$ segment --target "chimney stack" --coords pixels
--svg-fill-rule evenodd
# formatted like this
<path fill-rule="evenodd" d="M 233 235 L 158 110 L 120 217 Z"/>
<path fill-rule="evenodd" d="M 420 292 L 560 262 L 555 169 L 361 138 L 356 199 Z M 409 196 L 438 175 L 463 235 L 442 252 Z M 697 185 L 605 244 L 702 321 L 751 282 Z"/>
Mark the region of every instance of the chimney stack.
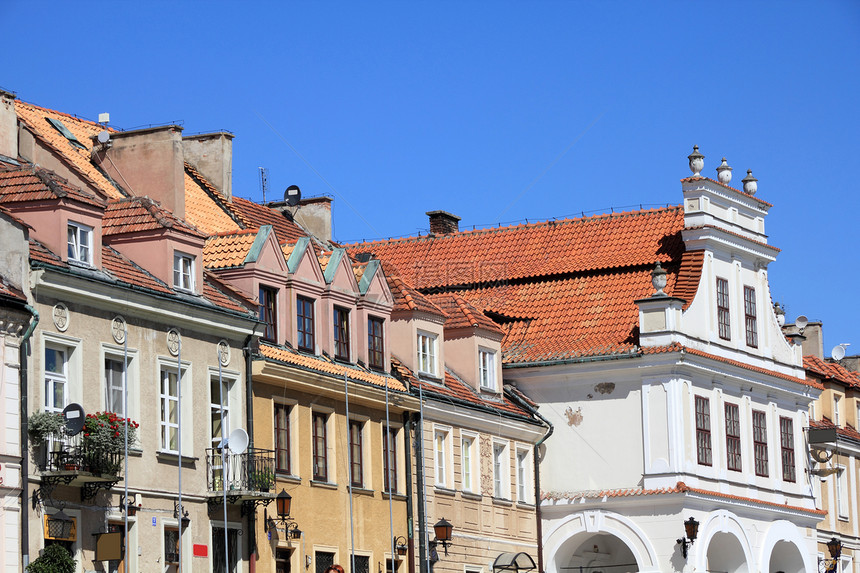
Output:
<path fill-rule="evenodd" d="M 135 196 L 140 197 L 146 196 L 157 201 L 165 208 L 181 219 L 185 219 L 185 190 L 184 179 L 185 167 L 181 132 L 182 126 L 169 125 L 124 132 L 115 132 L 111 134 L 111 144 L 110 148 L 100 147 L 93 156 L 94 161 L 117 183 Z"/>
<path fill-rule="evenodd" d="M 185 161 L 190 164 L 208 181 L 217 188 L 229 202 L 232 197 L 232 140 L 235 136 L 228 132 L 217 132 L 213 133 L 186 136 L 182 138 Z"/>
<path fill-rule="evenodd" d="M 448 212 L 440 210 L 426 212 L 429 218 L 430 228 L 430 232 L 435 235 L 450 234 L 459 232 L 458 222 L 460 221 L 460 217 Z"/>
<path fill-rule="evenodd" d="M 0 90 L 0 154 L 14 159 L 18 159 L 18 150 L 17 115 L 14 103 L 16 96 L 12 93 Z"/>

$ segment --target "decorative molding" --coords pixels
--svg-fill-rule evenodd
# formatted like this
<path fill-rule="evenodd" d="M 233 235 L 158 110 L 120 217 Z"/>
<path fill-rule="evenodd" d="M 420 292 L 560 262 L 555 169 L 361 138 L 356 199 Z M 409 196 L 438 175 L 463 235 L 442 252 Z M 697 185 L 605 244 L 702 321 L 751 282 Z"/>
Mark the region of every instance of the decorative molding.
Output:
<path fill-rule="evenodd" d="M 127 324 L 125 320 L 122 316 L 118 315 L 112 319 L 111 326 L 111 332 L 114 339 L 118 344 L 122 344 L 126 342 Z"/>
<path fill-rule="evenodd" d="M 168 331 L 166 338 L 167 347 L 170 354 L 174 356 L 178 356 L 180 351 L 181 343 L 181 336 L 178 330 L 173 328 Z"/>
<path fill-rule="evenodd" d="M 66 331 L 69 325 L 70 318 L 68 309 L 65 304 L 60 302 L 53 307 L 52 316 L 54 324 L 59 331 L 64 332 Z"/>

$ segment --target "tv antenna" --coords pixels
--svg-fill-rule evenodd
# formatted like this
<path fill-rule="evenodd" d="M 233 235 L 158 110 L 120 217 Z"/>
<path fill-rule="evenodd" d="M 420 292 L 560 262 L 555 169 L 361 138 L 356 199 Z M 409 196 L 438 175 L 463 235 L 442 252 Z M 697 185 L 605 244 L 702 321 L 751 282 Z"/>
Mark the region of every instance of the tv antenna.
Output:
<path fill-rule="evenodd" d="M 266 194 L 268 187 L 268 168 L 262 166 L 258 168 L 260 172 L 260 184 L 264 205 L 266 202 Z"/>

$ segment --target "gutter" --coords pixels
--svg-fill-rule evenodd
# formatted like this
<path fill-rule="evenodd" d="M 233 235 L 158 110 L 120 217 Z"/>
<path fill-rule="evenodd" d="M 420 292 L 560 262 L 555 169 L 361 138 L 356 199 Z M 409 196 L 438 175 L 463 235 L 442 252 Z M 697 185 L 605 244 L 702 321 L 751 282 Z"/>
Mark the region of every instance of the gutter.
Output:
<path fill-rule="evenodd" d="M 548 427 L 547 433 L 534 445 L 533 462 L 534 466 L 535 484 L 534 492 L 535 498 L 536 534 L 538 564 L 538 573 L 544 573 L 543 553 L 542 530 L 541 496 L 540 485 L 539 447 L 554 433 L 554 426 L 533 407 L 524 400 L 515 392 L 509 391 L 508 394 L 513 400 L 540 420 Z"/>
<path fill-rule="evenodd" d="M 606 355 L 600 355 L 565 359 L 541 361 L 522 363 L 507 363 L 503 364 L 503 369 L 529 368 L 538 367 L 553 366 L 594 362 L 599 362 L 632 358 L 637 358 L 643 355 L 639 350 L 632 350 L 626 353 L 617 353 Z"/>
<path fill-rule="evenodd" d="M 21 465 L 21 517 L 22 521 L 21 538 L 22 561 L 24 570 L 29 564 L 29 523 L 28 490 L 29 468 L 28 411 L 28 372 L 27 357 L 29 353 L 29 339 L 32 335 L 40 319 L 40 315 L 36 309 L 28 304 L 22 305 L 32 316 L 32 320 L 22 336 L 19 348 L 19 373 L 21 401 L 20 409 L 21 421 L 21 431 L 20 438 L 22 458 Z"/>

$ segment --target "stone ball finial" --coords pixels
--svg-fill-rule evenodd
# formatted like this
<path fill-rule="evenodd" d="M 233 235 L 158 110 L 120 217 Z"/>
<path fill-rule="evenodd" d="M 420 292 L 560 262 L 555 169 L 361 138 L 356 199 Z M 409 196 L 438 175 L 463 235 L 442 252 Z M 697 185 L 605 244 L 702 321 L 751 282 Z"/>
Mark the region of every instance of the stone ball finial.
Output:
<path fill-rule="evenodd" d="M 652 285 L 655 289 L 656 292 L 651 297 L 667 296 L 663 290 L 666 286 L 667 282 L 667 272 L 662 267 L 660 262 L 658 261 L 651 274 L 652 278 Z"/>
<path fill-rule="evenodd" d="M 751 169 L 747 169 L 747 176 L 742 180 L 743 186 L 743 191 L 751 196 L 756 194 L 757 188 L 757 180 L 754 176 L 753 178 Z"/>
<path fill-rule="evenodd" d="M 725 157 L 723 157 L 720 165 L 716 169 L 720 183 L 727 185 L 731 182 L 732 176 L 732 167 L 729 166 Z"/>
<path fill-rule="evenodd" d="M 699 153 L 699 149 L 697 145 L 694 145 L 693 149 L 693 153 L 688 156 L 689 163 L 689 167 L 695 177 L 699 177 L 704 166 L 704 160 L 705 156 Z"/>

